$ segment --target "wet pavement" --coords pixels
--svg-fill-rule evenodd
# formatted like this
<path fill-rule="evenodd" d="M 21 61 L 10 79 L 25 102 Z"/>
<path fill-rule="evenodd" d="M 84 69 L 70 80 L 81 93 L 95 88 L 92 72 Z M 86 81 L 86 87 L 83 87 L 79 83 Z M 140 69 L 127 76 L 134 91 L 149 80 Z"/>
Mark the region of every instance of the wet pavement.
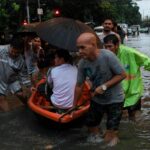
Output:
<path fill-rule="evenodd" d="M 145 91 L 143 97 L 145 100 L 143 104 L 141 117 L 139 117 L 136 123 L 130 122 L 124 118 L 121 122 L 120 129 L 120 137 L 121 141 L 118 145 L 112 148 L 107 147 L 106 143 L 92 144 L 86 142 L 86 137 L 87 135 L 86 128 L 83 127 L 84 117 L 68 125 L 62 126 L 50 121 L 39 118 L 32 112 L 26 107 L 22 105 L 16 100 L 17 105 L 11 111 L 4 113 L 0 112 L 0 150 L 48 150 L 52 149 L 57 150 L 95 150 L 103 150 L 101 149 L 107 150 L 111 149 L 112 150 L 125 150 L 129 149 L 138 150 L 149 150 L 150 148 L 150 88 L 150 72 L 144 71 L 142 69 L 144 82 Z M 128 39 L 125 43 L 130 46 L 135 47 L 139 50 L 150 56 L 150 34 L 142 34 L 138 37 L 128 37 Z M 104 119 L 101 126 L 105 130 L 105 119 Z"/>

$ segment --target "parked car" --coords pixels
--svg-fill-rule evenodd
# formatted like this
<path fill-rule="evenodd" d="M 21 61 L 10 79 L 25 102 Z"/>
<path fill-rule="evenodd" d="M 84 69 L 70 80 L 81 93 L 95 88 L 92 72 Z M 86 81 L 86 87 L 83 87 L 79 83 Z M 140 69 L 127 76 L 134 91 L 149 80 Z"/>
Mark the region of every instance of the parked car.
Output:
<path fill-rule="evenodd" d="M 140 25 L 133 25 L 131 26 L 132 34 L 133 35 L 139 35 L 140 27 Z"/>
<path fill-rule="evenodd" d="M 119 26 L 124 30 L 125 34 L 127 34 L 128 24 L 124 23 L 118 23 Z"/>
<path fill-rule="evenodd" d="M 127 30 L 127 35 L 131 35 L 132 34 L 132 30 L 133 29 L 129 28 Z"/>
<path fill-rule="evenodd" d="M 149 28 L 147 27 L 143 27 L 145 28 L 140 28 L 140 32 L 143 33 L 149 33 Z"/>

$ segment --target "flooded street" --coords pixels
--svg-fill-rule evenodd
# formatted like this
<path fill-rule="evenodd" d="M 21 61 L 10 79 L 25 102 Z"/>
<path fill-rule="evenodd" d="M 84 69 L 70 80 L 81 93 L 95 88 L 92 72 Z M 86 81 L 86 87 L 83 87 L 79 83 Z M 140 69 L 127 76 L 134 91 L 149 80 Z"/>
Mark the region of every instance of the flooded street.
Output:
<path fill-rule="evenodd" d="M 62 127 L 55 124 L 51 122 L 46 122 L 41 120 L 39 121 L 35 115 L 25 106 L 21 106 L 9 112 L 4 113 L 0 112 L 0 150 L 48 150 L 52 149 L 57 150 L 110 150 L 108 149 L 115 150 L 125 150 L 129 149 L 138 150 L 150 150 L 150 72 L 146 71 L 142 68 L 142 73 L 144 84 L 144 89 L 145 91 L 143 95 L 143 99 L 144 99 L 142 108 L 142 112 L 141 116 L 136 123 L 129 122 L 128 120 L 124 119 L 121 121 L 120 130 L 120 141 L 118 145 L 112 148 L 107 147 L 104 143 L 94 144 L 90 144 L 86 142 L 86 138 L 87 134 L 86 130 L 83 126 L 83 119 L 78 120 L 72 124 Z M 133 47 L 149 56 L 150 56 L 150 34 L 140 34 L 140 36 L 136 37 L 129 36 L 125 43 L 127 46 Z M 105 129 L 105 119 L 102 123 L 102 128 Z"/>

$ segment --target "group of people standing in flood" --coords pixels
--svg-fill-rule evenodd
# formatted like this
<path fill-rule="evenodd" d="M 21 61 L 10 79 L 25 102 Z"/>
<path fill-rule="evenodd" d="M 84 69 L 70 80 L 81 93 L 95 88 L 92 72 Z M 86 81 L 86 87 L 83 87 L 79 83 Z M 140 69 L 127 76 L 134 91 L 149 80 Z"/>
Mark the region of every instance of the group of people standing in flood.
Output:
<path fill-rule="evenodd" d="M 88 142 L 96 142 L 107 141 L 109 146 L 113 146 L 117 144 L 119 140 L 118 134 L 119 126 L 123 111 L 123 109 L 127 109 L 129 114 L 129 119 L 135 120 L 136 112 L 140 110 L 141 106 L 141 98 L 143 89 L 142 84 L 142 80 L 140 71 L 140 67 L 144 66 L 146 70 L 150 70 L 150 58 L 132 48 L 127 47 L 121 44 L 122 38 L 117 32 L 111 19 L 106 19 L 103 24 L 104 28 L 103 34 L 99 38 L 102 44 L 101 48 L 99 48 L 97 35 L 92 33 L 82 33 L 77 39 L 76 44 L 81 58 L 76 66 L 73 64 L 71 56 L 67 50 L 59 49 L 55 50 L 50 56 L 42 46 L 40 38 L 36 36 L 24 40 L 25 45 L 24 50 L 24 59 L 21 55 L 21 50 L 24 44 L 17 39 L 13 39 L 9 46 L 0 48 L 0 108 L 6 111 L 9 110 L 6 98 L 7 92 L 8 90 L 15 94 L 25 103 L 26 96 L 23 94 L 20 83 L 22 83 L 33 90 L 37 90 L 35 87 L 39 72 L 42 72 L 42 77 L 46 77 L 47 83 L 51 90 L 51 94 L 49 95 L 49 99 L 54 106 L 60 109 L 67 110 L 75 106 L 81 94 L 83 85 L 87 78 L 90 82 L 91 102 L 89 111 L 86 117 L 85 123 L 88 128 L 89 133 L 90 133 L 87 139 Z M 105 113 L 107 116 L 106 127 L 106 131 L 102 137 L 99 126 Z"/>

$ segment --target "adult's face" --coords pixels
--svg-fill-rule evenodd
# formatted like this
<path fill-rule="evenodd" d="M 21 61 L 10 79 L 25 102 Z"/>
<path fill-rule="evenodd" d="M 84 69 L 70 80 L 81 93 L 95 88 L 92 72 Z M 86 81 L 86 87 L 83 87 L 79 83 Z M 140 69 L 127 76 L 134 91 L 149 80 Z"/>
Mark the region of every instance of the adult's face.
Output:
<path fill-rule="evenodd" d="M 104 30 L 105 31 L 111 31 L 113 28 L 113 22 L 112 21 L 108 19 L 109 20 L 105 20 L 103 24 Z"/>
<path fill-rule="evenodd" d="M 111 51 L 116 54 L 117 54 L 118 48 L 119 48 L 117 43 L 116 45 L 114 44 L 110 41 L 110 42 L 105 43 L 104 46 L 105 48 Z"/>
<path fill-rule="evenodd" d="M 18 57 L 20 55 L 20 51 L 18 49 L 11 47 L 10 46 L 9 52 L 9 56 L 14 59 Z"/>
<path fill-rule="evenodd" d="M 41 41 L 39 37 L 35 37 L 37 38 L 32 39 L 32 41 L 34 48 L 38 48 L 41 47 Z"/>
<path fill-rule="evenodd" d="M 90 41 L 89 43 L 85 41 L 81 41 L 77 40 L 77 47 L 79 51 L 79 55 L 83 58 L 86 59 L 91 59 L 92 57 L 95 53 L 95 48 L 94 43 L 93 45 Z"/>

